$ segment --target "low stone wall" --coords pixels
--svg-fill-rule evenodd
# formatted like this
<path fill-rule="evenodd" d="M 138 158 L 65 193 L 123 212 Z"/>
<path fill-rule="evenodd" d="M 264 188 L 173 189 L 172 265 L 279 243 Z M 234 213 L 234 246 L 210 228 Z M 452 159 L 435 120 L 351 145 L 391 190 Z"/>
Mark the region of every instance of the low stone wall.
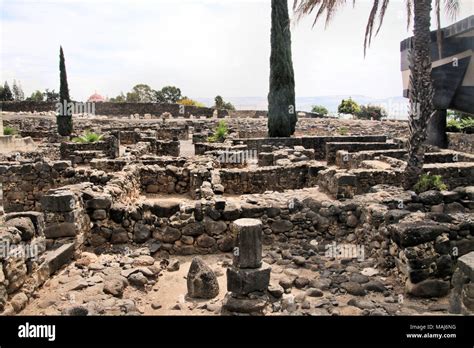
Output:
<path fill-rule="evenodd" d="M 439 175 L 442 177 L 443 181 L 448 187 L 449 189 L 453 189 L 460 186 L 469 186 L 474 184 L 474 162 L 461 162 L 457 163 L 438 163 L 428 164 L 424 165 L 423 170 L 425 173 L 429 173 L 433 175 Z"/>
<path fill-rule="evenodd" d="M 188 117 L 192 115 L 199 116 L 213 117 L 214 109 L 205 107 L 184 106 L 177 104 L 138 103 L 122 103 L 100 102 L 95 104 L 95 115 L 120 116 L 124 116 L 128 117 L 133 114 L 141 114 L 139 115 L 151 114 L 159 116 L 166 112 L 171 113 L 173 117 Z M 3 111 L 12 112 L 39 112 L 56 111 L 56 102 L 32 102 L 22 101 L 20 102 L 2 102 L 1 107 Z"/>
<path fill-rule="evenodd" d="M 336 156 L 336 161 L 335 163 L 338 167 L 346 169 L 354 169 L 359 168 L 363 161 L 371 160 L 375 160 L 376 158 L 380 158 L 380 156 L 385 156 L 402 160 L 409 153 L 405 150 L 394 149 L 396 150 L 383 150 L 361 151 L 356 152 L 352 153 L 345 150 L 341 150 L 337 151 Z"/>
<path fill-rule="evenodd" d="M 318 136 L 314 137 L 281 138 L 266 138 L 244 139 L 240 139 L 234 140 L 234 145 L 243 144 L 247 145 L 248 150 L 256 150 L 258 153 L 267 151 L 261 147 L 269 146 L 276 147 L 288 147 L 292 148 L 295 146 L 302 146 L 307 149 L 313 149 L 315 152 L 315 160 L 324 160 L 326 157 L 326 143 L 331 142 L 369 142 L 386 143 L 387 137 L 385 136 Z"/>
<path fill-rule="evenodd" d="M 336 155 L 337 151 L 344 150 L 351 152 L 355 152 L 367 150 L 389 150 L 398 149 L 401 147 L 397 144 L 393 143 L 382 143 L 360 142 L 331 142 L 326 142 L 326 158 L 327 164 L 332 164 L 336 163 Z"/>
<path fill-rule="evenodd" d="M 474 240 L 472 236 L 474 225 L 469 219 L 469 205 L 466 200 L 474 198 L 466 189 L 460 189 L 453 192 L 428 191 L 412 198 L 410 203 L 400 202 L 401 209 L 391 211 L 385 218 L 393 223 L 387 226 L 392 242 L 390 254 L 406 283 L 406 289 L 409 294 L 419 297 L 441 297 L 447 295 L 451 286 L 450 281 L 458 258 L 474 250 Z M 410 211 L 421 211 L 426 213 L 411 214 Z"/>
<path fill-rule="evenodd" d="M 188 140 L 189 136 L 189 128 L 186 126 L 182 127 L 172 128 L 161 128 L 157 130 L 156 129 L 156 133 L 157 139 L 162 140 L 172 140 L 176 139 L 181 140 Z"/>
<path fill-rule="evenodd" d="M 114 136 L 105 136 L 102 141 L 91 143 L 87 143 L 65 142 L 61 143 L 60 149 L 61 159 L 66 160 L 70 160 L 74 163 L 87 163 L 94 158 L 94 153 L 97 154 L 101 153 L 107 158 L 115 158 L 119 157 L 119 140 Z M 90 159 L 88 161 L 84 159 Z"/>
<path fill-rule="evenodd" d="M 14 164 L 0 165 L 0 183 L 2 183 L 4 212 L 32 211 L 41 211 L 41 206 L 40 199 L 47 191 L 67 185 L 84 182 L 92 182 L 101 185 L 106 184 L 113 176 L 102 171 L 79 169 L 74 169 L 69 161 L 57 161 L 55 162 L 40 162 L 21 164 Z"/>
<path fill-rule="evenodd" d="M 155 194 L 158 193 L 164 193 L 171 194 L 178 193 L 180 194 L 189 192 L 190 188 L 190 171 L 186 168 L 180 168 L 172 165 L 168 165 L 164 168 L 158 165 L 149 165 L 140 167 L 140 183 L 142 192 Z"/>
<path fill-rule="evenodd" d="M 158 156 L 170 156 L 179 157 L 180 153 L 180 142 L 176 140 L 158 140 L 153 137 L 142 137 L 140 142 L 146 142 L 150 143 L 151 154 L 154 154 Z"/>
<path fill-rule="evenodd" d="M 404 172 L 400 170 L 359 169 L 346 170 L 328 169 L 320 172 L 317 179 L 319 187 L 324 191 L 329 193 L 337 198 L 349 198 L 355 195 L 368 192 L 371 187 L 381 184 L 400 186 L 402 185 Z M 451 189 L 462 186 L 469 186 L 474 184 L 474 162 L 461 162 L 457 163 L 445 163 L 425 164 L 423 168 L 423 173 L 428 173 L 432 175 L 441 175 L 444 183 Z"/>
<path fill-rule="evenodd" d="M 12 135 L 8 136 L 0 135 L 0 154 L 3 154 L 13 152 L 25 152 L 32 151 L 36 150 L 37 146 L 34 142 L 32 138 L 28 137 L 26 138 L 22 138 Z"/>
<path fill-rule="evenodd" d="M 267 116 L 267 111 L 263 110 L 234 110 L 228 112 L 230 118 L 266 118 Z"/>
<path fill-rule="evenodd" d="M 220 182 L 224 187 L 226 193 L 231 194 L 262 193 L 266 191 L 283 191 L 287 189 L 298 189 L 312 186 L 319 171 L 323 168 L 319 163 L 313 162 L 308 162 L 301 164 L 294 164 L 287 166 L 264 167 L 250 170 L 245 168 L 243 169 L 219 169 Z"/>
<path fill-rule="evenodd" d="M 447 133 L 448 137 L 448 148 L 457 151 L 465 152 L 467 153 L 474 154 L 474 134 L 456 133 Z"/>

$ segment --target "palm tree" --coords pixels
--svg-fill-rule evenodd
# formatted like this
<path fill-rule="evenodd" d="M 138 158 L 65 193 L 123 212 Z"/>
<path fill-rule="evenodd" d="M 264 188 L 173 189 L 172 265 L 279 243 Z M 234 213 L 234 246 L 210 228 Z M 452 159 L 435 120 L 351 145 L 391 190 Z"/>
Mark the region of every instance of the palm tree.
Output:
<path fill-rule="evenodd" d="M 414 21 L 414 31 L 413 46 L 409 57 L 411 74 L 410 81 L 411 85 L 409 97 L 410 102 L 409 123 L 409 138 L 408 147 L 409 157 L 404 176 L 404 187 L 408 189 L 413 187 L 421 174 L 424 160 L 424 143 L 426 139 L 426 130 L 429 119 L 434 113 L 432 101 L 433 95 L 433 87 L 431 77 L 431 54 L 430 50 L 431 40 L 430 32 L 432 0 L 406 0 L 406 5 L 409 28 L 412 17 Z M 294 9 L 298 17 L 310 14 L 317 9 L 314 25 L 321 16 L 326 12 L 326 26 L 340 6 L 344 6 L 347 0 L 294 0 Z M 366 28 L 364 44 L 364 55 L 372 39 L 377 17 L 380 19 L 375 35 L 380 31 L 390 0 L 374 0 Z M 459 0 L 444 0 L 447 12 L 453 16 L 459 11 Z M 440 39 L 440 0 L 434 0 L 437 13 L 438 29 L 438 39 Z M 438 49 L 441 56 L 441 40 L 438 40 Z"/>

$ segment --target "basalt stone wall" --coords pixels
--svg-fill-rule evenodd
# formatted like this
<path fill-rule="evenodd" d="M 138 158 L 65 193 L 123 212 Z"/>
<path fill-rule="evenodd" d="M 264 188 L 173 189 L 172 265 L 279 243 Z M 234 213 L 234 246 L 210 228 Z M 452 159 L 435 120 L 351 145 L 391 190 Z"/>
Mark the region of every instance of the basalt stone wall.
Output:
<path fill-rule="evenodd" d="M 336 165 L 341 168 L 348 169 L 354 169 L 359 168 L 362 162 L 368 160 L 382 159 L 388 157 L 400 160 L 406 160 L 408 153 L 406 150 L 400 150 L 396 149 L 394 150 L 385 150 L 363 151 L 350 153 L 350 152 L 341 150 L 336 152 Z M 474 162 L 474 155 L 455 151 L 444 150 L 439 152 L 425 153 L 425 164 L 444 163 L 469 162 Z"/>
<path fill-rule="evenodd" d="M 56 110 L 56 102 L 38 102 L 28 101 L 14 102 L 2 101 L 1 104 L 1 110 L 9 112 L 47 112 Z"/>
<path fill-rule="evenodd" d="M 448 137 L 448 143 L 449 143 L 448 147 L 453 150 L 458 151 L 466 152 L 472 154 L 474 154 L 474 134 L 456 133 L 447 133 Z"/>
<path fill-rule="evenodd" d="M 474 184 L 474 162 L 460 162 L 456 163 L 438 163 L 428 164 L 424 165 L 423 170 L 425 173 L 429 173 L 433 175 L 440 175 L 442 178 L 444 183 L 451 189 L 461 186 L 469 186 Z"/>
<path fill-rule="evenodd" d="M 41 207 L 40 199 L 47 191 L 67 185 L 84 182 L 92 182 L 99 185 L 105 185 L 113 176 L 102 171 L 79 169 L 74 169 L 69 161 L 57 161 L 55 162 L 39 162 L 20 164 L 8 164 L 0 165 L 0 182 L 2 183 L 4 208 L 5 212 L 40 211 Z"/>
<path fill-rule="evenodd" d="M 5 315 L 10 315 L 22 310 L 36 289 L 43 285 L 45 281 L 65 264 L 72 260 L 77 249 L 82 249 L 88 232 L 90 228 L 90 220 L 84 208 L 84 203 L 81 193 L 77 191 L 93 185 L 88 183 L 47 192 L 41 199 L 42 212 L 24 212 L 10 213 L 5 216 L 5 225 L 0 227 L 0 243 L 3 251 L 0 255 L 0 312 Z"/>
<path fill-rule="evenodd" d="M 419 195 L 416 202 L 407 204 L 404 210 L 393 211 L 389 216 L 398 222 L 388 225 L 388 232 L 393 242 L 390 248 L 390 256 L 394 261 L 402 277 L 406 282 L 406 289 L 409 294 L 420 297 L 440 297 L 448 294 L 451 284 L 451 280 L 457 259 L 474 250 L 474 224 L 469 219 L 471 210 L 466 203 L 469 195 L 464 190 L 460 189 L 453 193 L 442 193 L 435 191 L 429 191 Z M 411 207 L 428 213 L 422 214 L 410 214 Z"/>
<path fill-rule="evenodd" d="M 169 156 L 178 157 L 180 154 L 180 142 L 177 140 L 158 140 L 153 137 L 142 137 L 140 142 L 146 142 L 150 143 L 150 147 L 151 153 L 155 154 L 159 156 Z"/>
<path fill-rule="evenodd" d="M 324 168 L 316 163 L 308 162 L 301 164 L 296 164 L 285 166 L 264 167 L 250 170 L 245 168 L 241 169 L 219 169 L 220 182 L 224 187 L 226 193 L 235 194 L 260 193 L 267 191 L 283 191 L 287 189 L 299 189 L 313 186 L 317 177 L 318 172 Z"/>
<path fill-rule="evenodd" d="M 317 180 L 319 187 L 324 191 L 329 193 L 337 198 L 349 198 L 355 195 L 369 192 L 371 187 L 381 184 L 401 186 L 403 181 L 403 172 L 399 170 L 361 169 L 344 170 L 327 169 L 319 172 Z M 474 162 L 459 162 L 457 163 L 445 163 L 425 164 L 423 168 L 423 172 L 433 175 L 441 175 L 444 183 L 451 189 L 463 186 L 469 186 L 474 184 Z"/>
<path fill-rule="evenodd" d="M 370 212 L 364 212 L 360 206 L 351 202 L 320 202 L 309 199 L 302 202 L 297 200 L 287 205 L 274 205 L 262 202 L 254 204 L 233 202 L 228 202 L 223 199 L 212 201 L 185 203 L 158 201 L 152 201 L 140 203 L 133 206 L 112 206 L 106 219 L 101 220 L 101 235 L 105 238 L 96 238 L 90 243 L 94 246 L 101 246 L 105 243 L 119 244 L 128 243 L 147 244 L 151 251 L 179 255 L 202 254 L 231 251 L 234 246 L 234 237 L 230 230 L 231 223 L 240 218 L 259 218 L 263 221 L 264 243 L 308 241 L 312 239 L 329 242 L 349 238 L 352 242 L 359 241 L 368 246 L 375 234 L 363 233 L 363 230 L 355 230 L 370 218 Z M 366 253 L 377 252 L 370 246 Z"/>
<path fill-rule="evenodd" d="M 155 194 L 158 193 L 163 193 L 172 194 L 176 193 L 180 194 L 189 192 L 190 188 L 190 172 L 187 168 L 177 167 L 172 165 L 168 165 L 164 168 L 158 165 L 149 165 L 140 167 L 140 184 L 142 192 Z"/>
<path fill-rule="evenodd" d="M 361 162 L 368 160 L 373 160 L 382 156 L 386 156 L 402 160 L 407 154 L 407 150 L 402 150 L 396 149 L 394 150 L 382 150 L 364 151 L 360 151 L 351 153 L 347 151 L 343 150 L 337 151 L 336 156 L 336 165 L 341 168 L 348 169 L 354 169 L 360 167 Z"/>
<path fill-rule="evenodd" d="M 326 142 L 326 160 L 328 164 L 332 164 L 336 163 L 336 155 L 337 151 L 344 150 L 349 150 L 350 152 L 354 152 L 366 150 L 387 150 L 398 149 L 400 146 L 394 143 L 381 143 L 359 142 L 331 142 Z"/>
<path fill-rule="evenodd" d="M 60 149 L 61 159 L 68 160 L 73 160 L 76 164 L 78 161 L 74 159 L 79 156 L 80 156 L 80 152 L 101 152 L 105 157 L 110 158 L 117 158 L 119 155 L 119 140 L 114 136 L 105 136 L 102 141 L 91 143 L 87 143 L 65 142 L 61 143 Z"/>
<path fill-rule="evenodd" d="M 184 107 L 178 104 L 168 104 L 146 103 L 112 103 L 107 102 L 103 103 L 96 103 L 96 114 L 101 115 L 126 116 L 133 114 L 141 114 L 139 115 L 149 114 L 160 115 L 166 112 L 171 113 L 173 117 L 189 117 L 190 115 L 212 117 L 214 112 L 212 108 L 188 106 Z"/>
<path fill-rule="evenodd" d="M 120 116 L 129 116 L 132 114 L 141 114 L 139 115 L 149 114 L 160 115 L 166 112 L 170 113 L 175 117 L 189 117 L 190 115 L 212 117 L 215 109 L 204 107 L 186 106 L 182 106 L 178 104 L 137 103 L 121 103 L 101 102 L 99 103 L 95 103 L 95 115 Z M 2 110 L 12 112 L 39 112 L 56 111 L 56 102 L 36 102 L 22 101 L 20 102 L 2 102 Z"/>
<path fill-rule="evenodd" d="M 236 110 L 232 111 L 229 111 L 229 116 L 232 118 L 266 118 L 267 116 L 267 111 L 261 110 Z"/>
<path fill-rule="evenodd" d="M 308 149 L 314 149 L 315 153 L 315 158 L 318 160 L 324 160 L 326 157 L 326 143 L 331 142 L 369 142 L 386 143 L 387 137 L 385 136 L 318 136 L 314 137 L 288 138 L 266 138 L 244 139 L 233 140 L 235 145 L 242 144 L 246 144 L 249 150 L 255 150 L 259 153 L 266 150 L 261 148 L 267 146 L 278 147 L 287 147 L 302 146 Z"/>
<path fill-rule="evenodd" d="M 425 163 L 433 164 L 436 163 L 446 163 L 467 162 L 474 162 L 474 154 L 470 154 L 463 152 L 444 150 L 440 152 L 425 153 Z"/>
<path fill-rule="evenodd" d="M 181 140 L 188 140 L 189 136 L 189 129 L 186 125 L 185 127 L 173 128 L 161 128 L 156 130 L 156 133 L 157 139 L 162 140 L 172 140 L 176 139 Z"/>

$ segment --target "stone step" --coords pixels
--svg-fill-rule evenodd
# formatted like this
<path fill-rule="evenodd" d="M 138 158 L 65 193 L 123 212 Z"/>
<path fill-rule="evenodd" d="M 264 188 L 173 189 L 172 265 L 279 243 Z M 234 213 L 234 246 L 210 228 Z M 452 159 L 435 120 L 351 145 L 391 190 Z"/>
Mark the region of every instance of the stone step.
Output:
<path fill-rule="evenodd" d="M 400 149 L 400 145 L 395 143 L 390 143 L 368 142 L 327 142 L 326 145 L 326 158 L 327 164 L 335 164 L 336 160 L 336 155 L 337 151 L 344 150 L 350 152 L 355 152 L 367 150 L 381 150 Z"/>

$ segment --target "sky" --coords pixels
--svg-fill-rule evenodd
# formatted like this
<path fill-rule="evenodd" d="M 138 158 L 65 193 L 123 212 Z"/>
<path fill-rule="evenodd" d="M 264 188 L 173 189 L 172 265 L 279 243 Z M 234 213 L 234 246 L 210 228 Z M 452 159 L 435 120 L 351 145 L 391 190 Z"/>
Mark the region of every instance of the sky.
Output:
<path fill-rule="evenodd" d="M 178 86 L 184 94 L 192 98 L 221 96 L 228 97 L 264 97 L 268 94 L 271 14 L 271 0 L 0 0 L 0 81 L 20 81 L 27 97 L 35 90 L 54 89 L 59 91 L 59 45 L 64 48 L 70 93 L 73 99 L 85 100 L 95 92 L 111 98 L 139 83 L 146 83 L 156 90 L 168 85 Z M 313 16 L 292 24 L 292 47 L 297 97 L 337 95 L 363 95 L 375 98 L 402 96 L 399 43 L 412 33 L 406 29 L 406 12 L 403 0 L 391 0 L 382 29 L 364 58 L 363 49 L 364 32 L 372 0 L 358 0 L 354 9 L 351 1 L 339 11 L 326 29 L 323 21 L 312 27 Z M 474 0 L 461 0 L 461 10 L 458 20 L 474 14 Z M 453 20 L 442 16 L 442 26 L 450 25 Z"/>

